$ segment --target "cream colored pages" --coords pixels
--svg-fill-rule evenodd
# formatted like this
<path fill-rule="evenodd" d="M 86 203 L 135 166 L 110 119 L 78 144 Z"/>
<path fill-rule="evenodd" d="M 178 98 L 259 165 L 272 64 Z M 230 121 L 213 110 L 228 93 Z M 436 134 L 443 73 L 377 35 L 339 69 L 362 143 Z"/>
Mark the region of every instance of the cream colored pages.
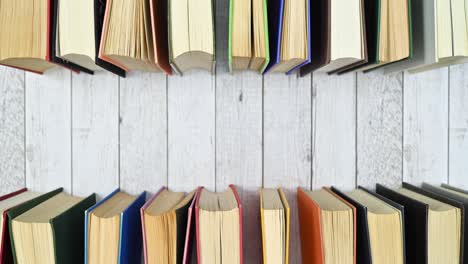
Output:
<path fill-rule="evenodd" d="M 3 212 L 22 203 L 32 199 L 35 198 L 41 194 L 39 193 L 27 191 L 22 193 L 21 193 L 1 202 L 0 203 L 0 240 L 3 236 Z"/>
<path fill-rule="evenodd" d="M 353 58 L 362 59 L 362 47 L 361 12 L 360 0 L 331 0 L 331 8 L 332 12 L 331 19 L 331 60 L 346 58 Z"/>
<path fill-rule="evenodd" d="M 70 54 L 79 54 L 88 56 L 94 62 L 95 54 L 94 16 L 94 0 L 82 0 L 76 1 L 64 0 L 60 0 L 58 13 L 59 21 L 59 30 L 60 56 Z"/>
<path fill-rule="evenodd" d="M 233 57 L 245 57 L 250 58 L 252 53 L 251 36 L 251 18 L 252 14 L 251 9 L 251 0 L 237 0 L 233 2 L 233 8 L 232 35 L 232 51 Z"/>
<path fill-rule="evenodd" d="M 188 0 L 171 0 L 169 4 L 170 4 L 170 15 L 169 13 L 170 20 L 171 34 L 170 38 L 171 43 L 172 59 L 190 50 L 189 44 L 190 44 L 188 31 L 187 29 L 189 24 L 188 21 L 188 12 L 187 10 Z"/>
<path fill-rule="evenodd" d="M 190 51 L 203 51 L 210 54 L 214 54 L 214 38 L 213 19 L 212 0 L 198 0 L 196 1 L 188 1 L 188 14 L 190 21 L 188 24 L 189 32 Z M 172 10 L 172 12 L 182 12 L 187 8 L 185 7 L 180 10 Z"/>
<path fill-rule="evenodd" d="M 437 0 L 436 4 L 437 24 L 437 38 L 436 36 L 437 43 L 437 56 L 439 59 L 453 56 L 452 41 L 451 13 L 450 1 L 446 0 Z"/>
<path fill-rule="evenodd" d="M 465 9 L 465 0 L 451 0 L 452 19 L 453 35 L 453 56 L 468 56 L 468 42 L 467 29 Z"/>
<path fill-rule="evenodd" d="M 307 5 L 306 1 L 302 0 L 285 0 L 284 7 L 284 14 L 282 39 L 281 52 L 281 60 L 285 60 L 296 59 L 303 60 L 308 57 L 307 42 L 307 21 L 306 12 L 297 12 L 300 11 L 307 10 Z"/>
<path fill-rule="evenodd" d="M 34 58 L 45 59 L 47 48 L 47 25 L 46 21 L 48 2 L 47 0 L 16 0 L 14 1 L 1 1 L 0 8 L 0 16 L 2 19 L 0 25 L 0 60 L 11 58 Z"/>

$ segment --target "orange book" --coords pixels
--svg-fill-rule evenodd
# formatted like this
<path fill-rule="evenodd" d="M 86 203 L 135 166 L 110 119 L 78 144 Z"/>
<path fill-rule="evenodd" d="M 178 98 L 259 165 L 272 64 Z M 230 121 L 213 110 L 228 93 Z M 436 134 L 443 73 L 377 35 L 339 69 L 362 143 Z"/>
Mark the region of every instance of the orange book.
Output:
<path fill-rule="evenodd" d="M 302 263 L 327 264 L 356 264 L 356 211 L 355 207 L 335 194 L 330 189 L 326 188 L 316 191 L 309 191 L 298 188 L 297 197 L 299 217 L 302 258 Z"/>

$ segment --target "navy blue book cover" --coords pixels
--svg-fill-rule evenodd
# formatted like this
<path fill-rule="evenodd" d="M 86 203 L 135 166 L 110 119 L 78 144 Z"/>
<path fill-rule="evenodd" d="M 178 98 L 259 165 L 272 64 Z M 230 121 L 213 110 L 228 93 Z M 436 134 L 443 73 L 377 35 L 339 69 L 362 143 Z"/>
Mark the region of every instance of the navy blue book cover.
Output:
<path fill-rule="evenodd" d="M 142 258 L 143 246 L 142 235 L 142 231 L 140 211 L 141 207 L 145 204 L 146 198 L 146 192 L 143 192 L 126 210 L 122 212 L 121 219 L 121 232 L 120 236 L 119 257 L 119 264 L 127 264 L 138 263 Z"/>

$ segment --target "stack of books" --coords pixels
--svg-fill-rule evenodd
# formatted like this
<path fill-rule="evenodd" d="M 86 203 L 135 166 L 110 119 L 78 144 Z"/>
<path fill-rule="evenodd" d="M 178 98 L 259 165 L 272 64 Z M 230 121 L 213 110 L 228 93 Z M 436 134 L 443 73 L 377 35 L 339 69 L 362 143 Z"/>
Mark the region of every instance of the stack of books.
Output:
<path fill-rule="evenodd" d="M 404 182 L 402 187 L 393 190 L 377 184 L 376 193 L 361 187 L 349 192 L 342 192 L 335 188 L 326 188 L 316 191 L 310 191 L 299 189 L 297 194 L 302 248 L 302 258 L 304 263 L 452 263 L 466 263 L 468 259 L 468 245 L 465 241 L 466 233 L 468 226 L 465 215 L 468 204 L 468 192 L 446 185 L 440 187 L 427 184 L 417 187 Z"/>
<path fill-rule="evenodd" d="M 98 203 L 94 194 L 84 198 L 69 195 L 60 188 L 48 193 L 31 192 L 25 189 L 0 197 L 0 264 L 15 263 L 138 263 L 143 259 L 145 264 L 169 264 L 197 262 L 203 264 L 240 264 L 244 263 L 243 248 L 249 247 L 249 240 L 243 241 L 242 212 L 242 203 L 235 187 L 231 185 L 223 192 L 211 192 L 201 187 L 188 193 L 170 191 L 165 186 L 146 202 L 146 192 L 134 196 L 117 189 Z M 391 189 L 378 184 L 375 192 L 362 187 L 345 193 L 334 187 L 311 191 L 298 188 L 297 201 L 301 247 L 303 263 L 347 264 L 364 263 L 444 263 L 451 264 L 468 262 L 468 244 L 465 240 L 468 228 L 466 213 L 468 206 L 468 192 L 448 185 L 437 186 L 424 183 L 421 188 L 404 182 L 401 188 Z M 288 264 L 290 259 L 291 209 L 282 189 L 260 189 L 260 224 L 262 247 L 263 264 Z"/>
<path fill-rule="evenodd" d="M 356 71 L 366 72 L 383 67 L 388 72 L 407 70 L 413 73 L 450 65 L 468 62 L 468 2 L 464 0 L 297 0 L 229 0 L 228 53 L 229 70 L 234 71 L 252 70 L 261 73 L 299 73 L 302 77 L 312 72 L 341 73 Z M 6 1 L 0 5 L 0 64 L 41 73 L 57 65 L 79 72 L 92 73 L 104 69 L 124 77 L 126 72 L 133 70 L 182 74 L 193 69 L 201 69 L 214 73 L 215 63 L 214 0 L 82 0 L 78 1 L 60 0 L 35 0 L 34 4 L 29 0 Z"/>

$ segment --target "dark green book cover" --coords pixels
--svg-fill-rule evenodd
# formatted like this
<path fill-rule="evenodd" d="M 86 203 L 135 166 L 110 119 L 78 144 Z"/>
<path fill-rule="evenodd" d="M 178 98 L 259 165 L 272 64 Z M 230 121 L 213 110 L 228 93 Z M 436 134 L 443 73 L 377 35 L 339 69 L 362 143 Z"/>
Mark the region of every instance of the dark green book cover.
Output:
<path fill-rule="evenodd" d="M 16 256 L 15 245 L 12 229 L 12 220 L 16 217 L 22 214 L 43 202 L 49 199 L 59 193 L 63 191 L 63 188 L 59 188 L 55 190 L 42 195 L 38 197 L 28 201 L 9 210 L 8 214 L 7 212 L 8 217 L 8 221 L 10 236 L 12 253 L 14 262 L 16 264 L 17 262 Z"/>
<path fill-rule="evenodd" d="M 84 216 L 87 209 L 96 203 L 96 195 L 92 194 L 60 215 L 50 220 L 52 228 L 55 250 L 55 263 L 60 264 L 69 264 L 73 263 L 80 264 L 84 263 Z"/>

